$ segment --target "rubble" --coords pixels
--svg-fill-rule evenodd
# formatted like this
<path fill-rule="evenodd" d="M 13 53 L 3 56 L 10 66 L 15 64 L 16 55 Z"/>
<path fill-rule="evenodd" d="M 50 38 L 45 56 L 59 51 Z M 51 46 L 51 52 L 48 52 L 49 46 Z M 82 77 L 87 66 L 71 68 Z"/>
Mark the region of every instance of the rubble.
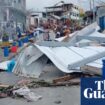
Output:
<path fill-rule="evenodd" d="M 74 74 L 69 74 L 68 76 L 68 74 L 64 76 L 53 79 L 52 82 L 48 82 L 44 80 L 36 79 L 37 80 L 29 79 L 23 79 L 19 81 L 15 84 L 11 86 L 3 84 L 0 84 L 0 98 L 4 98 L 8 97 L 15 98 L 19 98 L 17 99 L 23 98 L 27 100 L 27 102 L 37 101 L 43 98 L 42 97 L 42 96 L 35 93 L 30 90 L 31 89 L 33 89 L 45 87 L 60 87 L 65 86 L 63 87 L 75 86 L 79 86 L 80 84 L 80 78 L 83 77 L 93 77 L 97 75 L 94 75 L 86 73 L 72 73 Z M 54 103 L 59 104 L 62 102 L 58 100 L 59 101 L 55 101 Z"/>
<path fill-rule="evenodd" d="M 15 0 L 16 2 L 11 1 L 7 3 L 5 1 L 3 8 L 1 6 L 1 11 L 4 19 L 1 18 L 0 28 L 0 71 L 5 70 L 8 74 L 13 72 L 15 75 L 19 76 L 19 81 L 17 82 L 14 78 L 8 79 L 7 75 L 3 76 L 0 76 L 0 99 L 8 97 L 13 98 L 22 98 L 28 101 L 28 102 L 37 101 L 43 98 L 43 95 L 39 95 L 44 91 L 40 91 L 38 95 L 37 92 L 33 92 L 32 89 L 36 90 L 36 89 L 53 87 L 54 89 L 57 87 L 61 87 L 65 88 L 73 86 L 80 86 L 80 78 L 96 77 L 96 76 L 100 77 L 102 72 L 102 59 L 104 59 L 105 53 L 105 37 L 104 33 L 99 33 L 100 28 L 96 22 L 82 29 L 81 28 L 87 25 L 88 21 L 93 22 L 86 18 L 84 13 L 82 14 L 80 13 L 85 11 L 82 10 L 81 6 L 79 7 L 71 3 L 67 3 L 67 4 L 63 1 L 58 2 L 58 3 L 51 7 L 45 7 L 46 11 L 35 11 L 30 9 L 26 11 L 25 7 L 17 11 L 18 7 L 18 3 L 20 6 L 25 6 L 26 2 L 18 2 Z M 64 100 L 55 98 L 59 96 L 58 94 L 51 103 L 56 104 L 62 104 Z M 56 73 L 57 77 L 53 78 L 52 72 L 55 70 L 56 71 L 58 70 L 59 75 Z M 50 65 L 48 69 L 44 68 L 51 63 L 54 68 L 50 71 L 51 70 Z M 53 15 L 49 15 L 50 12 L 58 12 Z M 12 85 L 5 85 L 8 84 L 12 84 L 8 81 L 13 81 Z M 24 18 L 20 20 L 22 13 Z M 85 16 L 81 17 L 80 19 L 80 14 Z M 58 92 L 64 91 L 64 88 Z M 59 17 L 55 15 L 63 15 Z M 75 96 L 71 96 L 75 99 L 76 101 Z M 23 19 L 27 19 L 24 22 Z M 6 20 L 3 23 L 2 20 Z M 22 76 L 25 79 L 21 79 Z M 52 78 L 51 82 L 49 78 Z M 47 78 L 50 81 L 46 81 Z M 91 18 L 92 21 L 93 14 Z M 66 96 L 64 94 L 63 98 Z M 73 105 L 71 101 L 70 104 Z M 82 18 L 83 18 L 83 22 L 82 23 Z M 30 22 L 33 21 L 33 24 Z M 16 7 L 14 11 L 15 5 Z M 11 59 L 15 59 L 14 61 Z M 2 82 L 2 78 L 4 79 Z M 72 11 L 70 10 L 75 9 Z M 4 57 L 3 55 L 4 50 Z M 60 71 L 62 74 L 61 76 Z"/>
<path fill-rule="evenodd" d="M 18 59 L 16 65 L 13 70 L 14 73 L 20 76 L 30 77 L 39 78 L 42 72 L 43 72 L 43 68 L 46 66 L 48 58 L 60 71 L 61 71 L 65 73 L 71 73 L 71 74 L 75 72 L 83 72 L 82 68 L 81 70 L 80 68 L 84 66 L 91 65 L 90 63 L 92 63 L 96 60 L 101 58 L 104 57 L 105 51 L 104 47 L 102 46 L 97 46 L 96 44 L 99 44 L 105 41 L 105 36 L 101 33 L 99 33 L 97 27 L 99 27 L 95 22 L 94 24 L 92 24 L 79 31 L 77 31 L 69 35 L 69 37 L 67 37 L 68 41 L 63 42 L 63 41 L 65 38 L 66 37 L 60 38 L 63 40 L 51 41 L 42 41 L 38 43 L 34 43 L 20 54 Z M 92 45 L 91 44 L 95 41 L 96 42 L 94 46 Z M 27 58 L 27 55 L 31 55 L 29 56 Z M 96 27 L 94 27 L 95 25 Z M 88 41 L 88 45 L 87 43 Z M 77 45 L 78 43 L 78 47 Z M 86 71 L 85 69 L 84 71 Z M 25 62 L 27 63 L 24 63 Z M 96 67 L 96 64 L 95 65 Z"/>
<path fill-rule="evenodd" d="M 60 77 L 58 78 L 53 80 L 53 83 L 56 84 L 58 82 L 64 82 L 69 80 L 73 78 L 75 76 L 66 75 L 68 76 Z"/>
<path fill-rule="evenodd" d="M 13 87 L 14 86 L 2 85 L 0 87 L 0 94 L 3 99 L 4 98 L 8 96 L 12 96 L 13 94 L 12 95 Z M 4 96 L 5 97 L 3 97 L 3 96 Z"/>
<path fill-rule="evenodd" d="M 54 41 L 49 42 L 47 41 L 40 44 L 41 45 L 34 43 L 34 38 L 29 39 L 30 42 L 26 44 L 21 48 L 14 54 L 10 57 L 6 58 L 9 60 L 19 55 L 15 67 L 13 68 L 13 72 L 18 75 L 21 76 L 38 78 L 38 80 L 24 79 L 11 86 L 7 85 L 0 84 L 0 98 L 4 98 L 8 97 L 15 98 L 17 97 L 26 99 L 28 102 L 37 101 L 43 98 L 42 97 L 42 96 L 35 93 L 30 90 L 30 89 L 34 89 L 44 87 L 58 87 L 63 86 L 61 87 L 75 86 L 79 86 L 80 84 L 80 78 L 87 77 L 91 77 L 98 76 L 90 72 L 86 73 L 87 66 L 88 65 L 93 65 L 89 63 L 102 57 L 105 55 L 105 51 L 104 46 L 102 48 L 101 44 L 100 44 L 96 44 L 100 46 L 92 45 L 93 46 L 90 45 L 92 41 L 95 38 L 97 41 L 99 38 L 100 42 L 99 43 L 101 42 L 101 39 L 103 39 L 102 42 L 105 40 L 105 36 L 93 29 L 89 31 L 89 30 L 86 29 L 84 30 L 70 34 L 70 36 L 62 38 L 56 42 Z M 56 65 L 57 69 L 64 73 L 67 73 L 63 76 L 59 76 L 59 77 L 52 80 L 52 82 L 46 82 L 45 80 L 41 80 L 39 79 L 42 73 L 44 73 L 43 69 L 48 62 L 48 59 L 55 67 Z M 58 100 L 53 103 L 57 104 L 61 104 L 63 102 L 59 100 Z M 64 43 L 61 42 L 61 39 L 63 39 L 62 40 Z M 87 38 L 88 40 L 83 40 Z M 94 62 L 97 63 L 96 61 Z M 97 35 L 98 33 L 98 37 Z M 84 68 L 84 72 L 83 70 Z"/>
<path fill-rule="evenodd" d="M 0 98 L 6 98 L 7 96 L 8 95 L 4 93 L 0 93 Z"/>
<path fill-rule="evenodd" d="M 22 86 L 21 84 L 21 87 L 17 86 L 1 85 L 0 86 L 0 98 L 4 98 L 9 97 L 13 98 L 18 97 L 20 98 L 23 97 L 26 99 L 28 100 L 26 101 L 36 101 L 42 98 L 42 96 L 36 94 L 30 91 L 30 89 L 26 86 Z M 18 83 L 18 85 L 19 85 L 19 84 Z"/>
<path fill-rule="evenodd" d="M 28 102 L 31 101 L 37 101 L 43 97 L 41 96 L 40 96 L 30 91 L 31 90 L 27 87 L 23 87 L 19 89 L 13 91 L 13 95 L 16 96 L 20 96 L 25 98 L 25 100 L 26 98 Z"/>

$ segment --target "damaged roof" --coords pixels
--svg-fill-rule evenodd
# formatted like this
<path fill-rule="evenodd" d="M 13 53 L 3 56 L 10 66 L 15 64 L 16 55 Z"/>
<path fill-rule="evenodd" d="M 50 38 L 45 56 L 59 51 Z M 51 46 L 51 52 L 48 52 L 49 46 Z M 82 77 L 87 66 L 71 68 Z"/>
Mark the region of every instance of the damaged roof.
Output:
<path fill-rule="evenodd" d="M 93 65 L 89 63 L 96 61 L 95 62 L 94 66 L 96 64 L 98 59 L 103 58 L 105 55 L 105 47 L 101 46 L 92 46 L 76 47 L 75 44 L 82 40 L 88 38 L 86 37 L 90 37 L 90 39 L 94 39 L 94 36 L 100 43 L 101 39 L 99 38 L 103 38 L 104 40 L 104 35 L 98 32 L 97 31 L 99 27 L 98 26 L 94 27 L 95 24 L 93 24 L 89 26 L 78 32 L 76 32 L 70 35 L 71 36 L 68 43 L 70 45 L 68 46 L 64 44 L 57 46 L 57 44 L 62 41 L 64 37 L 62 39 L 58 39 L 59 42 L 57 43 L 55 41 L 55 48 L 54 46 L 52 47 L 45 44 L 45 46 L 43 45 L 44 43 L 42 45 L 38 44 L 33 44 L 27 48 L 21 53 L 15 66 L 13 72 L 20 75 L 34 77 L 38 78 L 43 71 L 43 69 L 47 63 L 48 59 L 50 59 L 55 66 L 61 71 L 65 73 L 81 72 L 79 68 L 85 65 Z M 82 38 L 79 40 L 78 40 L 77 36 L 82 36 Z M 49 44 L 53 44 L 52 42 Z M 84 38 L 85 35 L 86 38 Z M 98 36 L 98 40 L 97 38 Z"/>

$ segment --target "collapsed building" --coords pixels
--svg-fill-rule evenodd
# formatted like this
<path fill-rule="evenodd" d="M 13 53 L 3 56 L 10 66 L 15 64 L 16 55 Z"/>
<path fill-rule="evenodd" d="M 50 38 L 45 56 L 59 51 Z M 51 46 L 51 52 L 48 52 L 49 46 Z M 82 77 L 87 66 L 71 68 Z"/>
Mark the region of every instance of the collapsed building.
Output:
<path fill-rule="evenodd" d="M 102 59 L 104 58 L 105 54 L 105 49 L 104 45 L 105 39 L 105 35 L 101 33 L 98 32 L 99 28 L 99 26 L 95 23 L 93 24 L 88 26 L 80 31 L 75 32 L 71 34 L 70 33 L 70 37 L 64 37 L 51 41 L 46 41 L 40 42 L 33 44 L 27 48 L 20 54 L 16 64 L 13 70 L 13 72 L 19 75 L 24 76 L 33 77 L 38 78 L 41 74 L 43 71 L 43 69 L 48 62 L 49 59 L 55 67 L 56 66 L 58 70 L 59 70 L 65 73 L 84 72 L 91 72 L 102 75 L 101 74 L 102 64 Z"/>

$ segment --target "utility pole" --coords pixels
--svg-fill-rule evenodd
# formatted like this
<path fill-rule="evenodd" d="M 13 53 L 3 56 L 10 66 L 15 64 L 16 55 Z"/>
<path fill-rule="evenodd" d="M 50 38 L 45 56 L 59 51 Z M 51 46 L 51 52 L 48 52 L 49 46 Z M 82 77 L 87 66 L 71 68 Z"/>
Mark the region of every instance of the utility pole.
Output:
<path fill-rule="evenodd" d="M 82 8 L 82 4 L 81 0 L 78 0 L 78 3 L 79 7 L 78 5 L 79 11 L 79 24 L 81 21 L 80 17 L 81 19 L 80 13 L 81 15 L 80 11 L 81 13 L 80 9 Z"/>
<path fill-rule="evenodd" d="M 92 2 L 93 1 L 89 0 L 90 10 L 91 12 L 92 8 Z"/>
<path fill-rule="evenodd" d="M 96 19 L 95 18 L 95 2 L 96 1 L 92 0 L 93 2 L 93 21 L 94 23 Z"/>
<path fill-rule="evenodd" d="M 93 17 L 93 21 L 94 23 L 96 19 L 95 16 L 95 0 L 89 0 L 90 10 L 91 12 L 92 10 Z"/>

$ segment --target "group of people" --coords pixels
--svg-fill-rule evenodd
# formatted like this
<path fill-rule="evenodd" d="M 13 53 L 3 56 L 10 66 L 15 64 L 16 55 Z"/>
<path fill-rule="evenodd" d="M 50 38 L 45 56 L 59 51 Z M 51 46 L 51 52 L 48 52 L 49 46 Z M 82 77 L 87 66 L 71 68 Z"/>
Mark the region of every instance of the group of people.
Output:
<path fill-rule="evenodd" d="M 56 31 L 56 38 L 62 37 L 65 36 L 69 36 L 70 32 L 70 28 L 65 25 L 64 26 L 60 28 L 58 27 Z"/>
<path fill-rule="evenodd" d="M 49 35 L 52 30 L 54 34 L 51 34 L 54 35 L 55 38 L 59 38 L 65 36 L 69 36 L 70 34 L 71 33 L 80 28 L 76 27 L 79 25 L 75 22 L 74 23 L 76 24 L 73 25 L 71 21 L 69 19 L 67 20 L 53 20 L 49 19 L 46 21 L 42 21 L 37 25 L 39 26 L 30 26 L 28 30 L 28 33 L 33 33 L 34 36 L 38 38 L 38 37 L 42 35 L 43 36 L 43 40 L 50 40 L 51 35 Z M 35 30 L 38 28 L 42 29 L 38 31 L 39 30 Z M 74 26 L 75 28 L 76 29 L 73 28 Z M 41 31 L 42 30 L 44 31 Z"/>
<path fill-rule="evenodd" d="M 36 40 L 41 40 L 39 41 L 45 40 L 49 40 L 49 30 L 44 29 L 44 27 L 40 26 L 39 27 L 33 26 L 29 26 L 31 27 L 27 30 L 27 34 L 32 34 L 32 35 L 35 39 Z"/>
<path fill-rule="evenodd" d="M 44 29 L 43 30 L 43 34 L 44 40 L 47 40 L 48 39 L 49 41 L 50 37 L 49 33 L 50 33 L 52 30 L 54 34 L 51 35 L 55 35 L 55 38 L 57 38 L 65 36 L 69 36 L 70 32 L 71 34 L 70 27 L 70 22 L 56 21 L 49 20 L 45 22 L 41 22 L 38 27 L 36 26 L 30 26 L 29 32 L 33 33 L 32 32 L 34 33 L 34 36 L 38 36 L 40 31 L 39 32 L 35 30 L 38 28 Z"/>
<path fill-rule="evenodd" d="M 30 26 L 28 30 L 27 28 L 25 31 L 26 34 L 31 34 L 38 39 L 40 38 L 38 37 L 42 37 L 43 40 L 51 40 L 51 38 L 52 36 L 56 38 L 63 37 L 63 36 L 67 36 L 71 35 L 69 34 L 73 32 L 72 29 L 73 29 L 73 25 L 71 21 L 69 19 L 67 20 L 53 20 L 49 19 L 46 21 L 39 21 L 41 22 L 37 25 L 39 26 Z M 5 28 L 4 26 L 5 33 L 7 33 L 7 35 L 8 35 L 10 39 L 15 39 L 15 37 L 19 36 L 17 37 L 20 38 L 21 36 L 21 32 L 22 34 L 21 28 L 17 26 L 16 28 L 15 28 L 9 24 L 7 24 Z M 77 26 L 77 25 L 75 24 L 74 26 L 76 30 Z M 53 34 L 50 33 L 52 30 Z M 40 28 L 39 29 L 39 30 L 36 29 Z M 2 33 L 0 34 L 1 36 L 2 34 Z M 16 35 L 17 33 L 17 36 Z"/>
<path fill-rule="evenodd" d="M 68 23 L 69 22 L 57 21 L 56 22 L 52 22 L 51 24 L 51 28 L 55 33 L 56 36 L 55 37 L 57 38 L 65 36 L 69 36 L 70 32 L 71 34 L 70 27 L 70 22 Z"/>

